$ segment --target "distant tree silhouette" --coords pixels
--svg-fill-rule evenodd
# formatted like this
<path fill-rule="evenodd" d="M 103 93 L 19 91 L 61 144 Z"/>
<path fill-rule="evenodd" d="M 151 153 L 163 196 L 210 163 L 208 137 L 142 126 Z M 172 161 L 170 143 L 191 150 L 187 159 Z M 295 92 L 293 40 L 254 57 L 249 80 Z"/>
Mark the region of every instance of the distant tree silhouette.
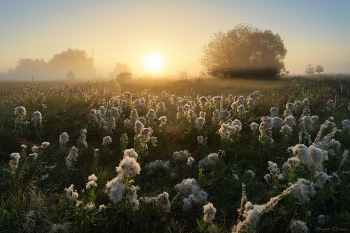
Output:
<path fill-rule="evenodd" d="M 64 51 L 59 54 L 55 54 L 48 62 L 48 65 L 53 69 L 57 71 L 65 70 L 70 69 L 68 70 L 74 69 L 75 72 L 78 76 L 83 77 L 91 77 L 93 74 L 95 67 L 94 69 L 93 63 L 93 59 L 87 55 L 86 51 L 82 50 L 74 49 L 70 49 L 70 48 L 66 50 L 68 51 Z"/>
<path fill-rule="evenodd" d="M 315 67 L 310 64 L 308 64 L 305 69 L 305 74 L 308 75 L 313 75 L 315 72 Z"/>
<path fill-rule="evenodd" d="M 128 81 L 132 79 L 132 73 L 128 71 L 122 71 L 124 72 L 120 72 L 116 77 L 116 80 L 119 82 L 123 82 Z"/>
<path fill-rule="evenodd" d="M 316 72 L 319 74 L 324 71 L 324 67 L 321 65 L 317 65 L 315 69 L 315 73 Z"/>
<path fill-rule="evenodd" d="M 273 34 L 271 30 L 267 30 L 263 31 L 256 27 L 250 25 L 240 24 L 230 30 L 226 33 L 220 32 L 213 35 L 209 43 L 205 45 L 202 50 L 202 54 L 200 61 L 207 74 L 216 77 L 232 78 L 245 77 L 277 78 L 284 74 L 286 71 L 283 61 L 287 52 L 282 39 L 278 34 Z"/>
<path fill-rule="evenodd" d="M 131 69 L 130 69 L 128 64 L 124 63 L 125 64 L 118 62 L 116 62 L 113 71 L 109 74 L 111 78 L 116 78 L 117 76 L 118 75 L 124 72 L 128 72 L 132 73 Z"/>
<path fill-rule="evenodd" d="M 75 73 L 71 70 L 69 70 L 66 74 L 66 78 L 67 80 L 71 80 L 75 79 Z"/>
<path fill-rule="evenodd" d="M 94 67 L 92 58 L 88 57 L 87 53 L 83 50 L 71 49 L 67 49 L 67 51 L 64 51 L 59 54 L 55 54 L 47 63 L 44 59 L 33 59 L 27 58 L 23 59 L 19 59 L 15 68 L 14 69 L 10 69 L 7 75 L 14 79 L 27 79 L 33 77 L 36 79 L 62 79 L 65 77 L 67 78 L 66 74 L 67 70 L 72 71 L 74 70 L 75 77 L 83 78 L 87 78 L 92 77 L 93 72 L 95 68 Z"/>

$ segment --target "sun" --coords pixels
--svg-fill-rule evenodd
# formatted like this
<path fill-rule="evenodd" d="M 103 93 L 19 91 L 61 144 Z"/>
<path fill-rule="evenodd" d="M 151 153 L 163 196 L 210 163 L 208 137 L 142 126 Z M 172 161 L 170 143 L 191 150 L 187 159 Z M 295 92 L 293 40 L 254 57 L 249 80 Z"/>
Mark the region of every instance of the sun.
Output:
<path fill-rule="evenodd" d="M 146 70 L 153 73 L 156 73 L 162 70 L 164 66 L 164 60 L 162 56 L 157 53 L 150 53 L 146 55 L 143 60 L 143 65 Z"/>

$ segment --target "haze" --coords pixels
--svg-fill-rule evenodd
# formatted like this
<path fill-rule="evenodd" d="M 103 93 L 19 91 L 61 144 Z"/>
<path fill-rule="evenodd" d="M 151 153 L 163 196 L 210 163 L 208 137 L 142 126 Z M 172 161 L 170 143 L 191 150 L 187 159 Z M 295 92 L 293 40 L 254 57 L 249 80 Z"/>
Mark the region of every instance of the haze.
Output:
<path fill-rule="evenodd" d="M 164 59 L 164 69 L 157 73 L 158 77 L 176 75 L 180 72 L 187 69 L 192 76 L 198 75 L 201 68 L 199 59 L 203 45 L 208 43 L 213 34 L 220 31 L 226 32 L 241 22 L 250 24 L 263 30 L 269 29 L 281 36 L 288 51 L 285 60 L 286 68 L 293 74 L 303 74 L 307 64 L 323 65 L 326 73 L 350 73 L 350 1 L 326 1 L 322 0 L 302 1 L 262 1 L 256 0 L 238 1 L 228 0 L 206 1 L 202 0 L 184 1 L 160 1 L 155 0 L 145 1 L 43 1 L 33 0 L 31 1 L 0 1 L 0 73 L 5 73 L 11 68 L 15 68 L 18 60 L 24 58 L 49 60 L 55 55 L 70 48 L 84 50 L 92 57 L 92 49 L 96 74 L 105 77 L 112 71 L 116 62 L 127 63 L 135 76 L 149 75 L 149 71 L 144 68 L 142 59 L 150 52 L 158 52 Z"/>

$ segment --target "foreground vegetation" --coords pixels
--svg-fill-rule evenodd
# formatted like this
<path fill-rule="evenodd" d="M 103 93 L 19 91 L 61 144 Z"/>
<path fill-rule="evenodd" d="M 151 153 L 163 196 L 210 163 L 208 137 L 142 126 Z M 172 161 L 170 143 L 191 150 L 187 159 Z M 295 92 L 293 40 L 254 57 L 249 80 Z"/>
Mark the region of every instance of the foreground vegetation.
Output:
<path fill-rule="evenodd" d="M 350 141 L 349 103 L 348 77 L 335 77 L 319 76 L 312 79 L 297 77 L 275 81 L 212 80 L 202 79 L 154 82 L 139 80 L 121 84 L 111 81 L 81 84 L 77 83 L 3 83 L 0 90 L 0 142 L 1 170 L 0 229 L 9 232 L 65 232 L 100 232 L 104 230 L 116 232 L 232 232 L 254 231 L 260 232 L 315 231 L 323 232 L 328 229 L 349 229 L 350 223 L 350 191 L 349 187 L 350 175 L 348 153 Z"/>

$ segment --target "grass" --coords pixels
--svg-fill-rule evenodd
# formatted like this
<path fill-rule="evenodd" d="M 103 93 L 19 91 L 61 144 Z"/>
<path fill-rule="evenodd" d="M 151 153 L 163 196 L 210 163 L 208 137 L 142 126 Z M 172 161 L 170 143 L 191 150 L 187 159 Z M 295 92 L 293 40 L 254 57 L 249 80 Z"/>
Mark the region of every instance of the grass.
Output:
<path fill-rule="evenodd" d="M 347 76 L 322 76 L 309 77 L 291 77 L 275 81 L 247 80 L 221 80 L 196 78 L 187 80 L 135 80 L 119 84 L 114 81 L 96 82 L 55 82 L 1 83 L 0 88 L 0 144 L 1 167 L 0 200 L 0 228 L 8 231 L 49 232 L 58 227 L 62 232 L 66 228 L 73 232 L 98 232 L 102 231 L 135 232 L 205 232 L 213 228 L 221 232 L 230 232 L 233 226 L 245 219 L 236 212 L 241 205 L 243 181 L 248 200 L 255 204 L 264 204 L 287 188 L 289 180 L 294 184 L 299 177 L 316 183 L 313 172 L 302 164 L 282 180 L 275 179 L 267 183 L 263 177 L 269 173 L 268 160 L 276 163 L 281 172 L 283 163 L 294 155 L 286 149 L 300 143 L 310 146 L 307 140 L 299 141 L 301 110 L 292 112 L 296 118 L 296 126 L 291 136 L 285 137 L 275 128 L 271 133 L 274 143 L 262 143 L 259 139 L 259 131 L 250 130 L 250 122 L 262 123 L 261 117 L 270 115 L 270 107 L 278 107 L 281 118 L 287 103 L 309 99 L 311 114 L 319 116 L 319 120 L 310 131 L 311 138 L 315 139 L 321 125 L 332 116 L 337 127 L 342 128 L 342 121 L 349 118 L 349 80 Z M 316 188 L 316 193 L 309 202 L 296 199 L 290 194 L 282 198 L 276 206 L 262 215 L 255 228 L 259 232 L 287 232 L 293 220 L 299 219 L 305 222 L 310 231 L 328 227 L 346 228 L 350 223 L 349 213 L 346 207 L 350 205 L 349 186 L 349 161 L 341 162 L 343 151 L 349 148 L 350 133 L 344 130 L 331 136 L 342 144 L 340 149 L 330 146 L 325 150 L 332 149 L 335 154 L 327 161 L 322 161 L 328 175 L 338 173 L 341 183 L 333 178 L 321 188 Z M 108 106 L 121 104 L 113 97 L 120 96 L 126 91 L 130 91 L 133 100 L 147 96 L 156 103 L 164 101 L 167 111 L 156 116 L 167 115 L 166 128 L 158 128 L 159 121 L 154 125 L 148 123 L 144 126 L 153 128 L 152 136 L 157 137 L 157 148 L 147 141 L 148 149 L 143 149 L 134 142 L 135 132 L 132 126 L 125 126 L 123 121 L 129 118 L 132 106 L 130 102 L 117 121 L 115 130 L 105 131 L 87 120 L 90 109 L 98 109 L 103 105 Z M 231 109 L 231 102 L 222 101 L 222 110 L 230 110 L 230 120 L 239 119 L 243 129 L 228 140 L 222 139 L 218 133 L 221 125 L 213 123 L 212 112 L 217 108 L 213 105 L 203 110 L 206 114 L 204 128 L 198 128 L 185 117 L 177 119 L 177 106 L 171 103 L 171 95 L 193 100 L 198 105 L 193 109 L 198 117 L 200 110 L 196 95 L 226 96 L 247 96 L 259 89 L 262 95 L 258 104 L 251 107 L 246 106 L 248 113 L 241 115 Z M 137 211 L 133 211 L 126 190 L 121 201 L 114 204 L 105 192 L 106 183 L 118 175 L 115 171 L 123 157 L 123 152 L 127 148 L 134 148 L 138 154 L 137 162 L 141 165 L 141 173 L 134 176 L 125 176 L 123 181 L 129 191 L 132 184 L 141 188 L 137 193 L 138 198 L 155 197 L 164 192 L 168 192 L 171 209 L 167 212 L 141 200 Z M 189 210 L 183 210 L 185 196 L 181 196 L 175 186 L 188 178 L 195 178 L 200 188 L 208 194 L 206 201 L 213 203 L 217 211 L 212 225 L 203 221 L 203 204 L 194 203 Z M 25 120 L 30 122 L 34 111 L 40 111 L 43 116 L 42 127 L 34 127 L 32 123 L 26 125 L 15 123 L 14 110 L 16 106 L 25 106 L 27 113 Z M 173 152 L 187 149 L 196 162 L 192 166 L 186 165 L 186 161 L 176 161 L 173 157 Z M 79 157 L 71 168 L 67 168 L 65 159 L 73 145 L 79 149 Z M 159 167 L 149 174 L 146 165 L 156 160 L 170 161 L 170 169 Z M 218 153 L 218 160 L 213 164 L 199 168 L 197 163 L 211 153 Z M 72 183 L 79 196 L 77 200 L 82 201 L 81 207 L 76 207 L 76 202 L 67 197 L 65 191 Z M 34 144 L 40 146 L 43 141 L 51 142 L 47 148 L 41 148 L 37 160 L 28 157 Z M 10 170 L 9 155 L 14 152 L 22 153 L 16 170 Z M 97 187 L 86 190 L 87 177 L 94 173 L 97 177 Z M 82 128 L 87 128 L 87 148 L 77 142 Z M 70 142 L 64 147 L 59 145 L 58 140 L 62 132 L 68 132 Z M 87 210 L 86 206 L 93 201 L 97 207 L 102 204 L 107 206 L 106 210 Z M 112 143 L 106 147 L 101 145 L 103 136 L 112 136 Z M 127 133 L 129 140 L 126 148 L 119 141 L 123 133 Z M 318 221 L 319 214 L 329 215 L 324 225 Z M 334 108 L 328 109 L 324 106 L 330 100 L 334 100 Z M 204 144 L 198 144 L 197 136 L 204 136 Z M 138 111 L 139 116 L 145 116 L 148 109 Z M 247 174 L 247 169 L 255 172 L 255 178 Z M 98 159 L 93 154 L 98 147 Z M 163 90 L 167 92 L 168 97 L 161 94 Z M 27 145 L 26 149 L 21 149 L 22 144 Z M 327 130 L 321 135 L 325 135 L 331 131 Z"/>

